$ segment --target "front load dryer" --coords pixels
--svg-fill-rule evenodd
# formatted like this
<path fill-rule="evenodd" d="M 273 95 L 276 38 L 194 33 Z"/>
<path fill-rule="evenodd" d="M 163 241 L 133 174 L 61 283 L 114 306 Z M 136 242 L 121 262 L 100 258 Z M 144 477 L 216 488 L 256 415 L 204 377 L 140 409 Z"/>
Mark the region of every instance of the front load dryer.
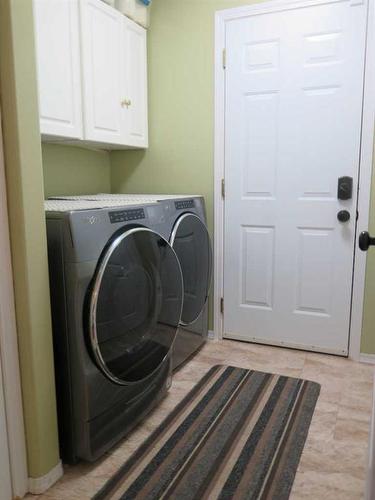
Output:
<path fill-rule="evenodd" d="M 160 201 L 164 209 L 164 213 L 169 232 L 169 241 L 179 260 L 183 276 L 184 290 L 184 298 L 182 314 L 178 333 L 173 350 L 173 370 L 183 363 L 204 344 L 208 335 L 208 299 L 212 275 L 212 249 L 210 237 L 207 228 L 204 198 L 200 196 L 188 197 L 184 196 L 164 199 Z"/>
<path fill-rule="evenodd" d="M 46 212 L 57 395 L 61 452 L 64 462 L 73 463 L 80 459 L 92 461 L 98 458 L 131 430 L 157 403 L 165 394 L 171 382 L 172 351 L 181 317 L 183 301 L 183 283 L 180 262 L 168 240 L 169 232 L 163 205 L 156 203 L 137 205 L 133 202 L 57 201 L 46 201 Z"/>

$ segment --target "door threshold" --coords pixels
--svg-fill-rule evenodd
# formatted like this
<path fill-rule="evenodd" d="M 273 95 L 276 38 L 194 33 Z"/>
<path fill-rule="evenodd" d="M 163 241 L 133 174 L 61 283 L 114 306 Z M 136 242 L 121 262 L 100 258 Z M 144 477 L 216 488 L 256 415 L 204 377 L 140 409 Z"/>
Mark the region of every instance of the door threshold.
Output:
<path fill-rule="evenodd" d="M 348 351 L 311 346 L 301 345 L 287 342 L 272 340 L 268 342 L 263 339 L 259 339 L 255 337 L 247 337 L 237 334 L 226 333 L 223 335 L 223 339 L 232 340 L 243 342 L 257 344 L 272 347 L 281 348 L 279 347 L 290 349 L 307 352 L 311 352 L 319 354 L 323 354 L 332 355 L 340 357 L 344 357 L 348 358 Z"/>

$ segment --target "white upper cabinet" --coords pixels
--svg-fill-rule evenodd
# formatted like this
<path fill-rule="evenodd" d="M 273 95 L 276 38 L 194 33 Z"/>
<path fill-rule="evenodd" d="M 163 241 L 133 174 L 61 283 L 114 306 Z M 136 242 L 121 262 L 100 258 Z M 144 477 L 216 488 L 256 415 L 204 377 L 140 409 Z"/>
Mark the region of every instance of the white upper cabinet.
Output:
<path fill-rule="evenodd" d="M 124 60 L 124 78 L 125 82 L 124 89 L 125 96 L 124 103 L 124 115 L 126 134 L 126 143 L 135 147 L 148 147 L 148 123 L 147 58 L 147 31 L 137 24 L 129 19 L 124 17 L 124 45 L 126 48 L 126 56 Z"/>
<path fill-rule="evenodd" d="M 84 132 L 85 139 L 97 142 L 105 142 L 115 144 L 124 144 L 125 140 L 122 119 L 122 60 L 124 56 L 123 37 L 123 15 L 100 0 L 81 0 L 82 55 L 83 67 Z"/>
<path fill-rule="evenodd" d="M 82 138 L 81 80 L 80 71 L 79 27 L 78 12 L 78 0 L 34 0 L 35 37 L 37 54 L 37 66 L 39 97 L 40 123 L 41 133 L 45 136 L 53 136 L 77 139 Z"/>
<path fill-rule="evenodd" d="M 102 146 L 106 149 L 139 148 L 148 148 L 147 85 L 147 35 L 146 30 L 126 17 L 118 11 L 100 0 L 34 0 L 41 128 L 44 140 L 49 139 L 76 142 L 77 139 L 82 140 L 88 145 Z"/>

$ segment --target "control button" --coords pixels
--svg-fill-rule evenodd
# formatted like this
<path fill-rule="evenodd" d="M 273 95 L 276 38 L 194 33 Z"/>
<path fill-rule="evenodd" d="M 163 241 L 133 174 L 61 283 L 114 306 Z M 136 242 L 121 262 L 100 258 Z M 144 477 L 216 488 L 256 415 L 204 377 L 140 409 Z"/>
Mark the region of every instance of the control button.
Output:
<path fill-rule="evenodd" d="M 110 222 L 113 223 L 128 222 L 130 221 L 141 220 L 146 218 L 145 211 L 142 209 L 131 209 L 133 210 L 129 210 L 110 212 L 109 214 Z"/>
<path fill-rule="evenodd" d="M 194 208 L 195 204 L 194 200 L 186 200 L 182 201 L 176 201 L 175 203 L 175 207 L 177 210 L 181 210 L 185 209 Z"/>

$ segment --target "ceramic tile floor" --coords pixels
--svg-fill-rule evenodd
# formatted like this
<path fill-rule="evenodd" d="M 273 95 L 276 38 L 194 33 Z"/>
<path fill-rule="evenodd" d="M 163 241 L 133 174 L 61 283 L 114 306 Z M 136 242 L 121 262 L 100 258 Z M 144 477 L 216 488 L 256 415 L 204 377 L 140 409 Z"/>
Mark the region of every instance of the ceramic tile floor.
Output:
<path fill-rule="evenodd" d="M 175 374 L 173 385 L 168 395 L 163 401 L 136 430 L 95 465 L 81 464 L 74 467 L 66 467 L 64 477 L 45 494 L 37 497 L 44 500 L 88 500 L 122 464 L 204 374 L 215 364 L 226 364 L 313 380 L 321 384 L 322 388 L 292 491 L 291 499 L 354 500 L 364 498 L 368 438 L 372 404 L 373 366 L 354 362 L 338 357 L 224 340 L 220 342 L 210 342 L 189 362 Z"/>

